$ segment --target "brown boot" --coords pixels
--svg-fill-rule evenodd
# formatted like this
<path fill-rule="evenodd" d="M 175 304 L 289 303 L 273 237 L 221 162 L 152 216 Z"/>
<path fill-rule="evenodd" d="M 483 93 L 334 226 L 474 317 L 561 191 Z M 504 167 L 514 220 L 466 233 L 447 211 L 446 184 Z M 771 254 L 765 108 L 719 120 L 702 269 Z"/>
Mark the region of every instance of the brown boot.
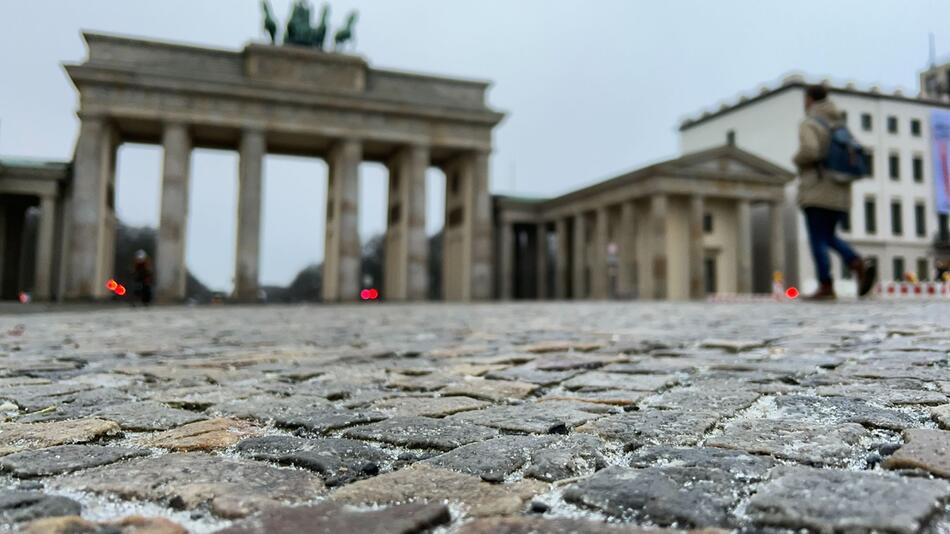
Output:
<path fill-rule="evenodd" d="M 866 296 L 872 289 L 876 280 L 876 268 L 874 264 L 865 262 L 865 260 L 858 258 L 851 262 L 850 267 L 854 274 L 857 282 L 858 296 L 862 297 Z"/>
<path fill-rule="evenodd" d="M 812 301 L 826 301 L 835 300 L 836 296 L 834 291 L 833 284 L 829 282 L 830 283 L 821 283 L 817 291 L 812 295 L 805 297 L 805 300 Z"/>

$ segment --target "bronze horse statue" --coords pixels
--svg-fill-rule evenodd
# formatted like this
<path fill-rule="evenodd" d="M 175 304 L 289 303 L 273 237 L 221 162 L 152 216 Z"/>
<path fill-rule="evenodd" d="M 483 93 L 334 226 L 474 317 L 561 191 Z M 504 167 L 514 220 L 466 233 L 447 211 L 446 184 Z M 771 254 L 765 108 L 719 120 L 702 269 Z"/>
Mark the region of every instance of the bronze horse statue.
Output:
<path fill-rule="evenodd" d="M 326 38 L 329 28 L 329 22 L 330 8 L 328 4 L 324 4 L 321 11 L 320 25 L 312 30 L 311 41 L 312 46 L 320 50 L 324 50 Z"/>
<path fill-rule="evenodd" d="M 358 11 L 352 11 L 347 17 L 345 26 L 338 31 L 334 37 L 335 45 L 335 50 L 339 51 L 344 47 L 342 46 L 348 42 L 355 42 L 355 25 L 358 18 Z"/>
<path fill-rule="evenodd" d="M 264 14 L 264 20 L 263 25 L 265 30 L 269 36 L 272 44 L 276 44 L 277 23 L 268 0 L 262 0 L 262 7 Z"/>

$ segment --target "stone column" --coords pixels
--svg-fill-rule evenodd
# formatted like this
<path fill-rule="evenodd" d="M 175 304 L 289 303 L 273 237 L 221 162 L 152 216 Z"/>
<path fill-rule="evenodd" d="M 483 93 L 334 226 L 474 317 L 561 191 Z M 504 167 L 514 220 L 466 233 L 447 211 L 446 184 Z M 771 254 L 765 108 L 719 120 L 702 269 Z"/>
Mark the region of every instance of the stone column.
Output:
<path fill-rule="evenodd" d="M 187 125 L 179 123 L 165 124 L 163 135 L 164 151 L 160 219 L 155 266 L 157 300 L 161 302 L 171 302 L 183 300 L 185 296 L 186 280 L 185 251 L 185 236 L 187 226 L 191 141 Z"/>
<path fill-rule="evenodd" d="M 515 237 L 513 224 L 506 222 L 502 222 L 499 229 L 499 252 L 500 256 L 499 291 L 499 298 L 503 300 L 512 300 L 513 296 L 514 254 L 514 250 Z"/>
<path fill-rule="evenodd" d="M 358 300 L 360 288 L 361 249 L 358 231 L 359 165 L 362 159 L 362 146 L 358 140 L 347 139 L 336 143 L 331 149 L 329 155 L 329 173 L 327 203 L 327 215 L 324 268 L 323 273 L 323 297 L 326 302 L 353 301 Z"/>
<path fill-rule="evenodd" d="M 426 146 L 410 146 L 399 150 L 389 163 L 390 177 L 390 192 L 386 245 L 384 293 L 387 299 L 400 300 L 426 300 L 428 293 L 428 242 L 425 232 L 425 174 L 429 164 L 429 152 Z"/>
<path fill-rule="evenodd" d="M 568 289 L 568 282 L 571 275 L 569 268 L 569 257 L 570 259 L 568 228 L 567 219 L 561 218 L 555 221 L 555 229 L 557 241 L 557 253 L 555 269 L 555 295 L 557 299 L 563 300 L 569 298 Z"/>
<path fill-rule="evenodd" d="M 70 233 L 67 223 L 70 212 L 70 200 L 68 195 L 59 194 L 56 204 L 56 224 L 54 241 L 55 245 L 52 279 L 52 292 L 55 296 L 55 302 L 63 302 L 65 298 L 68 251 L 70 240 Z"/>
<path fill-rule="evenodd" d="M 573 275 L 572 288 L 572 296 L 575 300 L 588 298 L 587 275 L 587 263 L 586 250 L 587 246 L 585 216 L 584 212 L 579 212 L 574 217 L 573 261 L 572 262 Z"/>
<path fill-rule="evenodd" d="M 107 295 L 106 282 L 112 269 L 111 265 L 104 261 L 108 244 L 106 240 L 109 189 L 114 168 L 116 141 L 112 126 L 104 117 L 81 115 L 80 132 L 75 151 L 67 226 L 69 230 L 69 241 L 67 245 L 65 297 L 70 299 L 89 298 L 102 298 Z"/>
<path fill-rule="evenodd" d="M 389 176 L 386 218 L 387 223 L 384 247 L 384 262 L 382 290 L 383 297 L 387 300 L 398 301 L 407 299 L 406 274 L 405 270 L 408 265 L 406 239 L 405 192 L 407 188 L 404 175 L 401 171 L 403 160 L 403 151 L 398 151 L 387 163 Z"/>
<path fill-rule="evenodd" d="M 24 234 L 25 226 L 26 204 L 21 202 L 6 206 L 4 228 L 5 234 L 4 239 L 5 251 L 3 259 L 2 278 L 0 282 L 0 298 L 13 300 L 17 298 L 22 288 L 24 253 L 26 241 Z"/>
<path fill-rule="evenodd" d="M 782 202 L 772 202 L 769 206 L 770 250 L 772 271 L 782 273 L 783 278 L 787 280 L 785 247 L 784 216 L 784 206 Z"/>
<path fill-rule="evenodd" d="M 465 201 L 467 197 L 467 175 L 463 163 L 464 157 L 455 157 L 442 167 L 446 177 L 444 224 L 442 237 L 443 241 L 442 262 L 442 296 L 445 301 L 464 301 L 469 294 L 465 290 L 465 282 L 468 278 L 468 266 L 470 261 L 471 243 L 470 235 L 466 232 L 468 216 Z"/>
<path fill-rule="evenodd" d="M 609 228 L 608 227 L 608 213 L 606 207 L 602 206 L 595 210 L 595 218 L 593 246 L 593 253 L 590 259 L 591 263 L 591 297 L 595 299 L 608 299 L 608 266 L 607 249 Z"/>
<path fill-rule="evenodd" d="M 491 217 L 491 196 L 489 190 L 488 153 L 475 152 L 460 155 L 452 159 L 445 167 L 448 184 L 446 190 L 446 228 L 443 234 L 445 247 L 443 265 L 444 293 L 447 300 L 467 301 L 491 299 L 495 292 L 495 281 L 493 277 L 493 227 Z"/>
<path fill-rule="evenodd" d="M 695 194 L 690 196 L 688 218 L 688 249 L 689 297 L 693 299 L 705 299 L 705 286 L 704 259 L 705 252 L 704 243 L 703 220 L 705 211 L 703 196 Z"/>
<path fill-rule="evenodd" d="M 536 279 L 537 285 L 536 294 L 537 300 L 546 300 L 548 297 L 548 226 L 546 222 L 542 222 L 537 225 L 536 230 L 537 234 L 536 241 L 537 264 Z"/>
<path fill-rule="evenodd" d="M 752 292 L 753 283 L 752 272 L 752 228 L 751 205 L 749 200 L 741 199 L 737 201 L 737 288 L 738 292 L 743 294 Z"/>
<path fill-rule="evenodd" d="M 45 301 L 51 298 L 51 284 L 52 266 L 54 254 L 54 235 L 56 223 L 56 201 L 53 196 L 45 195 L 40 197 L 40 215 L 37 236 L 34 285 L 33 297 L 38 301 Z"/>
<path fill-rule="evenodd" d="M 667 222 L 668 210 L 668 200 L 666 195 L 657 193 L 650 198 L 650 221 L 651 231 L 650 238 L 651 262 L 649 272 L 650 291 L 644 294 L 658 300 L 665 300 L 668 296 Z"/>
<path fill-rule="evenodd" d="M 619 249 L 618 280 L 618 293 L 624 297 L 629 297 L 633 291 L 633 272 L 636 242 L 634 201 L 628 201 L 621 204 L 620 226 L 617 233 Z"/>
<path fill-rule="evenodd" d="M 489 157 L 488 153 L 478 152 L 471 156 L 472 177 L 471 198 L 470 202 L 472 217 L 471 221 L 472 243 L 471 286 L 471 300 L 488 300 L 492 298 L 492 287 L 493 275 L 492 271 L 493 227 L 491 213 L 491 196 L 489 188 L 489 171 L 488 167 Z"/>
<path fill-rule="evenodd" d="M 426 172 L 430 164 L 430 156 L 428 147 L 420 146 L 413 146 L 407 150 L 406 161 L 406 182 L 409 187 L 407 195 L 407 230 L 408 238 L 407 273 L 408 299 L 417 301 L 426 300 L 428 296 L 429 282 L 428 259 L 428 239 L 426 233 Z"/>
<path fill-rule="evenodd" d="M 242 134 L 239 150 L 239 180 L 237 228 L 237 243 L 234 293 L 237 300 L 244 302 L 255 302 L 258 297 L 263 178 L 263 159 L 266 153 L 266 137 L 264 132 L 259 130 L 245 130 Z"/>

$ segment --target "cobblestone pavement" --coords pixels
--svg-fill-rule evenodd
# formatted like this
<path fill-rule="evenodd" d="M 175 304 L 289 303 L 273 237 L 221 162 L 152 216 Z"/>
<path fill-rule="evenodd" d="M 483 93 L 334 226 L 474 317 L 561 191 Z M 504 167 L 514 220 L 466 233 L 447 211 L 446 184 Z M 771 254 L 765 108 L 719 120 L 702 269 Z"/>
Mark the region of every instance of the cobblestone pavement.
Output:
<path fill-rule="evenodd" d="M 291 532 L 604 533 L 713 528 L 753 532 L 812 531 L 950 532 L 950 307 L 944 303 L 622 304 L 618 303 L 219 308 L 89 311 L 0 317 L 0 529 L 61 533 Z"/>

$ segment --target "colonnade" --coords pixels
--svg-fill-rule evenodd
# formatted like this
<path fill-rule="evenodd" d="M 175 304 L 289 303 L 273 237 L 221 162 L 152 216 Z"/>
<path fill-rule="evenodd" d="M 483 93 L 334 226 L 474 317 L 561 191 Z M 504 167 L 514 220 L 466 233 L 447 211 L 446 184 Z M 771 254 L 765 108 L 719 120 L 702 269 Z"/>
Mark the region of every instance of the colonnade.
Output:
<path fill-rule="evenodd" d="M 448 300 L 470 300 L 491 298 L 491 219 L 487 153 L 465 149 L 452 153 L 442 149 L 440 162 L 432 162 L 429 145 L 392 143 L 386 163 L 391 174 L 387 207 L 386 255 L 384 297 L 391 300 L 423 300 L 428 294 L 428 240 L 425 232 L 426 170 L 434 164 L 443 168 L 447 176 L 443 296 Z M 115 226 L 114 203 L 115 157 L 120 140 L 117 130 L 106 117 L 84 116 L 77 146 L 69 216 L 71 221 L 67 259 L 67 298 L 96 298 L 105 296 L 104 283 L 110 276 Z M 325 157 L 329 168 L 322 291 L 325 302 L 358 301 L 361 285 L 361 246 L 358 233 L 359 195 L 359 165 L 364 159 L 364 146 L 359 138 L 345 137 L 324 143 L 328 148 L 313 154 Z M 179 301 L 185 298 L 186 275 L 185 254 L 191 152 L 195 145 L 193 126 L 182 122 L 162 123 L 161 142 L 164 149 L 162 174 L 160 221 L 155 267 L 157 300 L 168 302 Z M 268 153 L 268 131 L 250 127 L 239 132 L 237 146 L 239 155 L 236 257 L 234 298 L 241 301 L 257 300 L 259 289 L 263 157 Z"/>
<path fill-rule="evenodd" d="M 52 277 L 55 252 L 55 232 L 57 221 L 56 198 L 54 194 L 46 193 L 34 195 L 23 194 L 7 195 L 0 193 L 0 299 L 16 299 L 21 291 L 29 291 L 32 299 L 40 301 L 47 301 L 51 298 L 54 281 Z M 35 234 L 27 231 L 27 212 L 32 208 L 38 209 L 38 216 L 36 220 Z M 32 264 L 26 250 L 33 248 Z"/>
<path fill-rule="evenodd" d="M 566 214 L 541 215 L 537 221 L 517 223 L 502 220 L 499 230 L 499 296 L 504 299 L 515 298 L 515 226 L 533 226 L 536 237 L 530 243 L 535 254 L 536 286 L 528 293 L 540 299 L 605 299 L 611 297 L 636 297 L 650 299 L 686 298 L 697 299 L 707 296 L 706 261 L 709 252 L 703 218 L 708 216 L 708 198 L 701 194 L 678 195 L 667 193 L 656 193 L 646 196 L 609 204 L 589 205 Z M 753 267 L 760 261 L 768 261 L 769 272 L 785 270 L 785 254 L 782 203 L 775 201 L 762 202 L 747 198 L 715 197 L 717 205 L 731 207 L 728 246 L 717 248 L 716 254 L 731 256 L 729 265 L 735 265 L 733 289 L 744 294 L 753 292 Z M 768 211 L 769 254 L 767 258 L 753 259 L 753 202 L 766 204 Z M 554 284 L 548 282 L 546 273 L 554 273 Z M 548 244 L 553 244 L 556 250 L 550 252 Z M 671 203 L 677 206 L 674 214 Z"/>

